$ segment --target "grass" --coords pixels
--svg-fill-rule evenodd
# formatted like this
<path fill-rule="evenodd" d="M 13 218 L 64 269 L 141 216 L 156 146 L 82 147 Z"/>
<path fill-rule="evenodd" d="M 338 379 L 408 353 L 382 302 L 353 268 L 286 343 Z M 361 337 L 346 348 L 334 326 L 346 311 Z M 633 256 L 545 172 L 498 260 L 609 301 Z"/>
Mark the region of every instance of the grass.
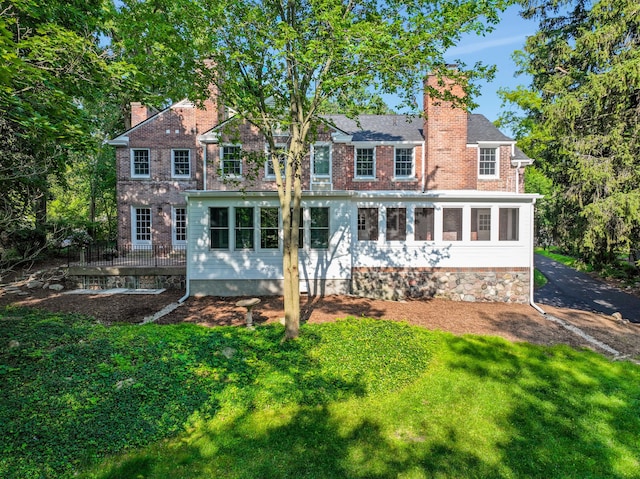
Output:
<path fill-rule="evenodd" d="M 548 281 L 544 274 L 537 269 L 534 269 L 534 287 L 536 288 L 540 288 L 544 286 Z"/>
<path fill-rule="evenodd" d="M 394 322 L 352 318 L 333 323 L 303 326 L 301 339 L 281 344 L 282 326 L 262 326 L 253 331 L 226 327 L 209 329 L 193 325 L 104 327 L 86 318 L 17 309 L 0 310 L 0 478 L 75 477 L 101 479 L 130 478 L 472 478 L 640 478 L 640 367 L 627 362 L 613 362 L 597 354 L 561 346 L 549 348 L 512 343 L 493 337 L 455 336 Z"/>
<path fill-rule="evenodd" d="M 580 271 L 590 272 L 593 271 L 593 267 L 590 265 L 588 265 L 576 258 L 565 254 L 560 253 L 558 248 L 554 247 L 550 247 L 549 249 L 546 249 L 539 247 L 534 248 L 535 253 L 540 254 L 561 263 L 566 266 L 571 267 Z"/>

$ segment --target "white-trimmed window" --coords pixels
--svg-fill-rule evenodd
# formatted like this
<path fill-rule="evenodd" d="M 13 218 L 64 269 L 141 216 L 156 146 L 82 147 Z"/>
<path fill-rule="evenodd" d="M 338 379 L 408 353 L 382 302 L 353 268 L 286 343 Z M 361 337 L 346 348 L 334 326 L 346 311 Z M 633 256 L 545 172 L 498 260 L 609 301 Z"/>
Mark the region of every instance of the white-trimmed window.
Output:
<path fill-rule="evenodd" d="M 434 241 L 435 224 L 434 220 L 435 216 L 435 209 L 432 207 L 417 207 L 414 211 L 414 237 L 415 241 Z"/>
<path fill-rule="evenodd" d="M 499 157 L 498 148 L 494 147 L 481 147 L 479 149 L 479 166 L 478 170 L 479 178 L 483 178 L 492 179 L 499 178 Z"/>
<path fill-rule="evenodd" d="M 191 171 L 190 150 L 186 149 L 173 149 L 172 152 L 172 176 L 178 178 L 187 178 L 191 176 Z"/>
<path fill-rule="evenodd" d="M 355 148 L 355 178 L 375 178 L 375 148 Z"/>
<path fill-rule="evenodd" d="M 499 208 L 499 241 L 519 241 L 519 208 Z"/>
<path fill-rule="evenodd" d="M 414 148 L 401 148 L 395 147 L 394 164 L 394 178 L 412 178 L 415 176 L 414 157 Z"/>
<path fill-rule="evenodd" d="M 487 241 L 491 240 L 491 208 L 471 208 L 471 241 Z"/>
<path fill-rule="evenodd" d="M 331 171 L 331 146 L 328 144 L 317 144 L 313 145 L 312 154 L 312 173 L 315 178 L 326 178 L 330 177 Z"/>
<path fill-rule="evenodd" d="M 260 249 L 279 249 L 279 208 L 275 207 L 264 207 L 260 209 Z"/>
<path fill-rule="evenodd" d="M 329 244 L 329 207 L 310 207 L 310 249 L 327 249 Z"/>
<path fill-rule="evenodd" d="M 173 207 L 173 219 L 172 234 L 173 244 L 184 245 L 187 241 L 187 219 L 186 208 L 182 207 Z"/>
<path fill-rule="evenodd" d="M 378 241 L 378 208 L 358 208 L 357 226 L 358 234 L 358 241 Z"/>
<path fill-rule="evenodd" d="M 235 250 L 246 249 L 254 249 L 254 207 L 237 207 L 235 210 Z"/>
<path fill-rule="evenodd" d="M 229 208 L 225 207 L 209 207 L 210 223 L 210 249 L 222 249 L 229 250 Z"/>
<path fill-rule="evenodd" d="M 151 208 L 147 207 L 134 207 L 132 210 L 132 238 L 134 246 L 151 245 L 152 243 L 152 219 Z"/>
<path fill-rule="evenodd" d="M 220 150 L 220 168 L 222 176 L 242 176 L 242 151 L 240 145 L 223 145 Z"/>
<path fill-rule="evenodd" d="M 386 241 L 406 241 L 406 208 L 387 207 L 386 210 Z"/>
<path fill-rule="evenodd" d="M 462 241 L 462 232 L 463 210 L 462 208 L 443 208 L 442 211 L 443 224 L 442 237 L 443 241 Z"/>
<path fill-rule="evenodd" d="M 286 145 L 276 145 L 277 160 L 282 170 L 285 166 L 285 162 L 287 158 L 287 149 Z M 275 179 L 275 170 L 273 166 L 272 158 L 267 148 L 267 158 L 265 162 L 265 178 L 270 179 Z M 281 173 L 284 178 L 284 170 Z"/>
<path fill-rule="evenodd" d="M 149 149 L 131 149 L 131 176 L 134 178 L 150 178 L 150 153 Z"/>

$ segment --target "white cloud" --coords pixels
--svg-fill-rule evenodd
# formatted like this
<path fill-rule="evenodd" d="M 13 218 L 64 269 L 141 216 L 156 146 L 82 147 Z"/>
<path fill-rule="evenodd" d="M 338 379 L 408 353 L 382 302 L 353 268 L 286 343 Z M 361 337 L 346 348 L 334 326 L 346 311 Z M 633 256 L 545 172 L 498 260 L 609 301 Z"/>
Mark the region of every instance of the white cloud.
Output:
<path fill-rule="evenodd" d="M 489 39 L 476 38 L 466 40 L 463 44 L 450 48 L 446 53 L 447 57 L 458 57 L 477 52 L 510 45 L 523 45 L 528 34 L 521 34 L 513 36 L 488 40 Z"/>

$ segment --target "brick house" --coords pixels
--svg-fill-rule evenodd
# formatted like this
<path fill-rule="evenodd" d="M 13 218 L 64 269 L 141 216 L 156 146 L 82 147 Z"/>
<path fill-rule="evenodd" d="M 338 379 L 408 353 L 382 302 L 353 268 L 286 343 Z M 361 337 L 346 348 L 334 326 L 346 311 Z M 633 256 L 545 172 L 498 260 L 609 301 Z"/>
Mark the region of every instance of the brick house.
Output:
<path fill-rule="evenodd" d="M 477 300 L 530 302 L 533 273 L 533 217 L 536 195 L 523 194 L 524 167 L 532 162 L 485 117 L 452 107 L 449 102 L 424 97 L 425 118 L 400 115 L 361 115 L 356 122 L 341 115 L 326 116 L 303 167 L 303 188 L 300 260 L 301 290 L 314 294 L 348 293 L 391 299 L 440 296 L 458 300 Z M 143 106 L 132 104 L 132 128 L 111 141 L 117 150 L 118 180 L 119 241 L 141 247 L 158 243 L 187 246 L 187 294 L 225 296 L 278 294 L 282 291 L 281 218 L 272 167 L 267 163 L 257 165 L 244 159 L 251 153 L 265 153 L 265 142 L 256 129 L 234 117 L 224 118 L 212 100 L 201 110 L 185 100 L 149 117 Z M 230 136 L 226 127 L 236 121 L 235 133 Z M 279 141 L 284 149 L 288 140 L 284 134 Z"/>

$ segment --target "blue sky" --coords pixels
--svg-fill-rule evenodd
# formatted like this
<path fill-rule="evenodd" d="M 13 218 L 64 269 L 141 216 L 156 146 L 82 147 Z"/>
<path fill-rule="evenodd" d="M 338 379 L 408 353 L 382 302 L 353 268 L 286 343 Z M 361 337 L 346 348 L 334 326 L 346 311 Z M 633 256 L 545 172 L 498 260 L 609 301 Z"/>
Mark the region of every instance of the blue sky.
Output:
<path fill-rule="evenodd" d="M 523 19 L 519 14 L 520 8 L 516 5 L 506 10 L 501 21 L 493 32 L 484 37 L 473 36 L 465 37 L 458 45 L 447 52 L 446 59 L 452 61 L 460 58 L 469 68 L 478 61 L 485 64 L 496 65 L 497 69 L 494 79 L 489 83 L 485 82 L 481 84 L 481 96 L 475 99 L 479 106 L 474 112 L 484 114 L 489 120 L 494 121 L 498 118 L 501 108 L 501 101 L 496 92 L 501 88 L 514 88 L 518 85 L 525 85 L 529 84 L 529 78 L 522 76 L 515 77 L 516 66 L 512 58 L 513 51 L 523 49 L 527 36 L 534 34 L 537 29 L 537 21 Z"/>
<path fill-rule="evenodd" d="M 490 65 L 496 65 L 497 69 L 494 79 L 490 83 L 484 82 L 480 84 L 481 94 L 476 100 L 479 106 L 473 112 L 484 114 L 491 121 L 495 121 L 499 116 L 502 103 L 496 92 L 501 88 L 514 88 L 518 85 L 525 85 L 529 84 L 529 79 L 523 76 L 515 77 L 516 66 L 512 58 L 512 53 L 523 48 L 527 36 L 532 35 L 537 30 L 537 21 L 526 20 L 519 16 L 520 7 L 514 6 L 509 8 L 503 13 L 501 22 L 497 25 L 494 31 L 484 37 L 474 35 L 465 36 L 458 45 L 447 52 L 445 59 L 452 63 L 458 59 L 465 63 L 469 69 L 478 61 Z M 393 99 L 389 98 L 388 103 L 393 107 Z"/>

